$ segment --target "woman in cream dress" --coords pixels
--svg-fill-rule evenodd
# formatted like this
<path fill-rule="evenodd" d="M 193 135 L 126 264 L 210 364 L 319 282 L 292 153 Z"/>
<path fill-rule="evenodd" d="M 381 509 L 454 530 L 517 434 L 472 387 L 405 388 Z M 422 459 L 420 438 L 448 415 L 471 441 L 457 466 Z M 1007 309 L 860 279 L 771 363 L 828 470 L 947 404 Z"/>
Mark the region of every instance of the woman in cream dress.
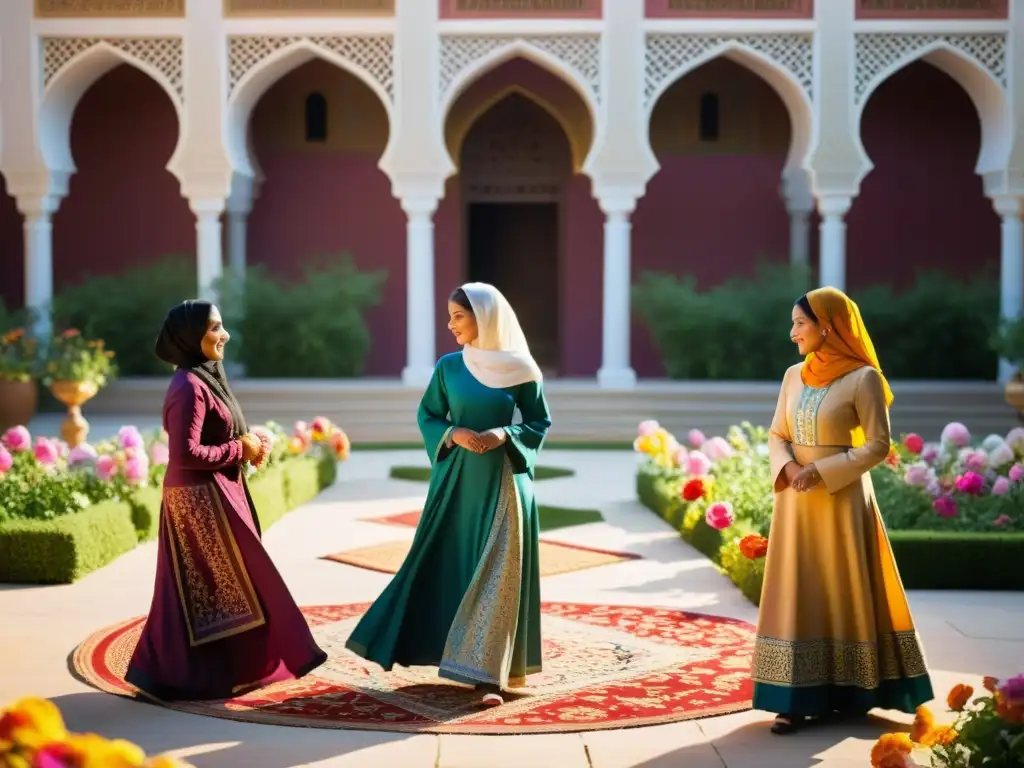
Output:
<path fill-rule="evenodd" d="M 793 308 L 791 337 L 806 359 L 785 373 L 769 439 L 775 498 L 753 664 L 754 708 L 779 713 L 772 730 L 776 733 L 793 732 L 806 718 L 826 716 L 834 712 L 863 713 L 875 707 L 911 712 L 933 697 L 929 676 L 885 528 L 877 506 L 869 471 L 885 459 L 890 451 L 889 406 L 893 398 L 856 304 L 835 288 L 821 288 L 802 297 Z"/>

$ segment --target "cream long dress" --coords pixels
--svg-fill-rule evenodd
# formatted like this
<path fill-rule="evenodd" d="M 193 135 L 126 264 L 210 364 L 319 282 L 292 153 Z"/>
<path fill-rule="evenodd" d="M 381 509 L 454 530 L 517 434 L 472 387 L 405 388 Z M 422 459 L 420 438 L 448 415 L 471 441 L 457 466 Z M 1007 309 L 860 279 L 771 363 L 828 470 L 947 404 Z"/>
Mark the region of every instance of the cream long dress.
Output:
<path fill-rule="evenodd" d="M 879 514 L 869 470 L 884 460 L 890 449 L 890 423 L 879 372 L 867 365 L 821 388 L 804 386 L 798 364 L 786 371 L 770 433 L 769 444 L 775 496 L 753 664 L 754 708 L 778 713 L 811 716 L 837 711 L 865 711 L 877 707 L 913 713 L 917 706 L 933 698 L 931 683 L 884 524 Z M 823 481 L 815 488 L 801 494 L 790 488 L 782 468 L 794 459 L 802 465 L 814 463 Z M 854 448 L 856 427 L 863 427 L 864 444 Z"/>

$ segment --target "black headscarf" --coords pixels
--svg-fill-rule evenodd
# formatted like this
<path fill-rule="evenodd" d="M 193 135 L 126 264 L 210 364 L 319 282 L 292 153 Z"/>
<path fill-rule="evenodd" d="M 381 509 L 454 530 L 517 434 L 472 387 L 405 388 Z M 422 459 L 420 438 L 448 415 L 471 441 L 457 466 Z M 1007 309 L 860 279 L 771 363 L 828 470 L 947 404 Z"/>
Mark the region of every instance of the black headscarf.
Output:
<path fill-rule="evenodd" d="M 181 369 L 189 370 L 208 385 L 215 396 L 228 407 L 232 420 L 232 437 L 239 437 L 247 433 L 248 429 L 241 407 L 229 386 L 222 362 L 207 359 L 201 348 L 201 342 L 207 331 L 207 324 L 214 305 L 210 302 L 201 300 L 187 300 L 171 309 L 167 315 L 155 345 L 155 353 L 162 360 Z"/>

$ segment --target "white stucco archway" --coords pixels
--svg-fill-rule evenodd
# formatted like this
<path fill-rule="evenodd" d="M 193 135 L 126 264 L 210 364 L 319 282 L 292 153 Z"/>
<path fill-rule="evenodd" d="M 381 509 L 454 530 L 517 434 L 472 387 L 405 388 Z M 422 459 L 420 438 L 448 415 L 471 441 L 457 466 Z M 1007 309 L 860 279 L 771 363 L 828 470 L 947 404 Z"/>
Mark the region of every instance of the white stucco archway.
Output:
<path fill-rule="evenodd" d="M 523 39 L 513 39 L 476 60 L 455 74 L 441 95 L 440 122 L 439 129 L 442 135 L 451 109 L 459 97 L 474 83 L 489 72 L 514 59 L 522 59 L 533 63 L 556 77 L 571 88 L 582 100 L 590 117 L 592 138 L 587 157 L 580 165 L 585 173 L 595 147 L 599 144 L 603 129 L 600 119 L 596 94 L 580 73 L 566 62 Z M 453 164 L 457 166 L 457 158 L 450 158 Z M 554 115 L 556 120 L 563 123 L 560 117 Z M 531 92 L 529 98 L 536 100 Z"/>
<path fill-rule="evenodd" d="M 280 49 L 265 58 L 242 77 L 229 95 L 226 125 L 226 147 L 234 172 L 258 179 L 263 176 L 251 148 L 249 129 L 251 113 L 265 92 L 281 78 L 303 64 L 315 59 L 321 59 L 354 76 L 372 90 L 379 99 L 388 117 L 389 139 L 381 158 L 388 156 L 395 138 L 393 109 L 390 95 L 366 69 L 342 56 L 307 39 L 302 39 Z M 378 163 L 379 167 L 386 172 L 382 164 Z"/>
<path fill-rule="evenodd" d="M 748 69 L 770 85 L 785 105 L 790 121 L 791 139 L 784 172 L 803 168 L 810 149 L 814 126 L 813 107 L 807 92 L 791 71 L 766 55 L 738 41 L 729 41 L 713 48 L 679 66 L 664 78 L 648 98 L 645 117 L 646 133 L 649 151 L 653 157 L 653 150 L 650 146 L 650 120 L 661 96 L 683 77 L 705 64 L 719 58 L 726 58 Z"/>
<path fill-rule="evenodd" d="M 1004 88 L 986 68 L 973 58 L 942 40 L 938 40 L 899 59 L 881 71 L 867 84 L 860 98 L 856 113 L 856 139 L 861 152 L 868 162 L 873 167 L 861 141 L 861 124 L 864 111 L 874 91 L 894 74 L 916 61 L 923 61 L 933 65 L 954 79 L 968 95 L 974 104 L 981 124 L 981 144 L 975 173 L 982 174 L 1005 169 L 1013 143 L 1013 114 Z"/>
<path fill-rule="evenodd" d="M 155 67 L 104 41 L 100 41 L 71 59 L 54 75 L 45 88 L 39 109 L 39 128 L 40 150 L 49 170 L 71 174 L 76 170 L 70 144 L 71 123 L 77 105 L 85 93 L 100 77 L 120 64 L 128 64 L 148 75 L 165 91 L 174 107 L 178 122 L 178 143 L 165 168 L 181 180 L 181 176 L 176 172 L 176 158 L 182 146 L 184 111 L 180 95 L 165 74 Z"/>

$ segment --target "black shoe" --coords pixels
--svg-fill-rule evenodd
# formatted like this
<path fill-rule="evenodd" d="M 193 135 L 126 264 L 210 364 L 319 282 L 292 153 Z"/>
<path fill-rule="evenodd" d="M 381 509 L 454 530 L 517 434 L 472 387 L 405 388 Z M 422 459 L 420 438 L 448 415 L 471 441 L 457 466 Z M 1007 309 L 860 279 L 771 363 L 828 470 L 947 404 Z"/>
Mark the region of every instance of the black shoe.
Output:
<path fill-rule="evenodd" d="M 781 714 L 776 717 L 771 729 L 772 734 L 783 735 L 793 733 L 803 724 L 803 717 L 785 714 Z"/>

